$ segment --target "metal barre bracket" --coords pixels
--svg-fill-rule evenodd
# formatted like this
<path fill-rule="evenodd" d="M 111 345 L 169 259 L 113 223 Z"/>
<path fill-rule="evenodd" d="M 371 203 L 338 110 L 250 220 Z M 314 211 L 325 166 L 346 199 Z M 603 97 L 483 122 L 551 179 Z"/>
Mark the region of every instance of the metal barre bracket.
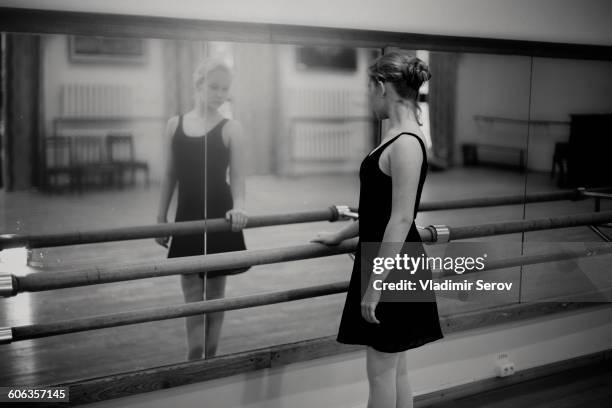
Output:
<path fill-rule="evenodd" d="M 446 243 L 450 241 L 450 231 L 449 227 L 445 225 L 435 224 L 424 228 L 431 232 L 432 236 L 432 243 Z"/>
<path fill-rule="evenodd" d="M 0 327 L 0 344 L 8 344 L 12 342 L 13 338 L 12 333 L 12 329 L 9 327 Z"/>
<path fill-rule="evenodd" d="M 332 221 L 352 219 L 352 220 L 356 220 L 359 218 L 359 214 L 355 212 L 351 211 L 350 207 L 346 205 L 335 205 L 331 208 L 335 215 Z"/>
<path fill-rule="evenodd" d="M 13 284 L 13 277 L 12 275 L 2 274 L 4 275 L 0 275 L 0 296 L 3 297 L 8 297 L 13 296 L 16 294 L 14 285 Z"/>

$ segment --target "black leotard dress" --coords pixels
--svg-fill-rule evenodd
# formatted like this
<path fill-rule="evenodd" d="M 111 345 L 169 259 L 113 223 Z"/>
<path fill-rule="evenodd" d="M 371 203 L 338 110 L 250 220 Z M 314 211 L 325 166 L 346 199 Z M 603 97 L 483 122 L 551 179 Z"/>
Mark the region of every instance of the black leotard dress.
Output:
<path fill-rule="evenodd" d="M 233 208 L 233 200 L 230 187 L 226 181 L 226 173 L 231 155 L 222 138 L 222 128 L 229 119 L 223 119 L 206 134 L 198 137 L 186 136 L 183 129 L 183 118 L 181 114 L 171 142 L 173 157 L 178 184 L 178 200 L 175 221 L 183 221 L 220 218 L 224 218 L 227 211 Z M 211 232 L 192 235 L 176 236 L 172 238 L 167 257 L 172 258 L 242 250 L 246 249 L 243 232 Z M 238 274 L 250 268 L 206 272 L 209 277 Z"/>
<path fill-rule="evenodd" d="M 359 174 L 360 178 L 359 213 L 359 239 L 349 286 L 336 341 L 346 344 L 361 344 L 370 346 L 381 352 L 399 352 L 418 347 L 444 337 L 440 325 L 436 300 L 434 291 L 421 290 L 418 294 L 420 299 L 425 299 L 429 301 L 384 301 L 384 291 L 375 311 L 376 316 L 380 323 L 369 323 L 361 316 L 361 300 L 365 289 L 372 273 L 371 264 L 369 268 L 362 266 L 362 242 L 382 243 L 385 230 L 391 214 L 392 192 L 391 177 L 381 171 L 378 164 L 381 153 L 394 141 L 403 134 L 415 136 L 421 145 L 423 157 L 415 205 L 414 215 L 415 219 L 428 166 L 425 146 L 419 137 L 411 133 L 400 133 L 369 155 L 362 161 Z M 414 220 L 406 237 L 403 252 L 415 257 L 426 253 Z M 420 268 L 412 279 L 432 279 L 431 270 Z M 395 269 L 388 274 L 386 282 L 397 281 L 407 275 L 397 275 Z M 402 296 L 413 296 L 408 291 Z"/>

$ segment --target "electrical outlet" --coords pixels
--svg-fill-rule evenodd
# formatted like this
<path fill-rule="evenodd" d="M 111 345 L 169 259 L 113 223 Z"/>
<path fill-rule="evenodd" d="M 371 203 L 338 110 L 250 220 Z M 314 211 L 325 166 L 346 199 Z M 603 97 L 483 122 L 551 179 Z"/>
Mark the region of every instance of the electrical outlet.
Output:
<path fill-rule="evenodd" d="M 506 377 L 514 374 L 515 370 L 514 364 L 510 361 L 505 361 L 498 364 L 496 364 L 496 375 L 499 377 Z"/>

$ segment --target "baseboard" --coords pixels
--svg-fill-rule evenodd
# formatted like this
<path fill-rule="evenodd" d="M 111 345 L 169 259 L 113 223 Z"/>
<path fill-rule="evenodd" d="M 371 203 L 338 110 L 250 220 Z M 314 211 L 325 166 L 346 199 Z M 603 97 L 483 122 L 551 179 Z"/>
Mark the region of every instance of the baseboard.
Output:
<path fill-rule="evenodd" d="M 450 401 L 456 399 L 524 382 L 577 368 L 590 366 L 607 365 L 612 364 L 612 348 L 594 353 L 523 370 L 517 371 L 514 375 L 502 378 L 494 377 L 435 391 L 430 393 L 414 396 L 415 407 L 423 408 L 431 405 Z M 350 408 L 365 408 L 365 405 L 361 405 Z"/>

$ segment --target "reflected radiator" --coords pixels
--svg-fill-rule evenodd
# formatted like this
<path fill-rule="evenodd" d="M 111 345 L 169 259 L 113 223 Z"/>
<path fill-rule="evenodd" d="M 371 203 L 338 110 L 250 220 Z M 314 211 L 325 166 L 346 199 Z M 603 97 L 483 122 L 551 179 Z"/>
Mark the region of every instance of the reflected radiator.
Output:
<path fill-rule="evenodd" d="M 330 160 L 349 159 L 355 149 L 351 145 L 351 139 L 354 141 L 356 134 L 352 139 L 351 136 L 351 129 L 343 123 L 339 124 L 327 123 L 298 123 L 294 123 L 293 132 L 293 158 L 303 160 L 315 160 L 319 159 Z"/>
<path fill-rule="evenodd" d="M 61 97 L 61 117 L 85 117 L 92 118 L 126 117 L 131 116 L 133 110 L 132 89 L 126 85 L 80 83 L 76 84 L 66 84 L 62 86 Z"/>
<path fill-rule="evenodd" d="M 324 88 L 291 88 L 288 93 L 288 99 L 287 114 L 291 117 L 316 117 L 327 118 L 350 117 L 361 117 L 368 116 L 369 112 L 366 89 L 358 90 L 347 88 L 328 89 Z"/>
<path fill-rule="evenodd" d="M 371 123 L 364 119 L 335 122 L 330 121 L 316 122 L 295 120 L 292 127 L 292 158 L 299 160 L 309 160 L 313 161 L 320 160 L 338 161 L 349 160 L 360 160 L 367 151 L 369 145 L 368 136 L 371 131 Z"/>
<path fill-rule="evenodd" d="M 363 154 L 365 140 L 370 131 L 368 127 L 368 118 L 369 114 L 365 89 L 339 88 L 334 89 L 322 88 L 291 88 L 288 94 L 287 113 L 291 122 L 292 159 L 301 160 L 327 160 L 331 161 L 355 159 Z"/>

